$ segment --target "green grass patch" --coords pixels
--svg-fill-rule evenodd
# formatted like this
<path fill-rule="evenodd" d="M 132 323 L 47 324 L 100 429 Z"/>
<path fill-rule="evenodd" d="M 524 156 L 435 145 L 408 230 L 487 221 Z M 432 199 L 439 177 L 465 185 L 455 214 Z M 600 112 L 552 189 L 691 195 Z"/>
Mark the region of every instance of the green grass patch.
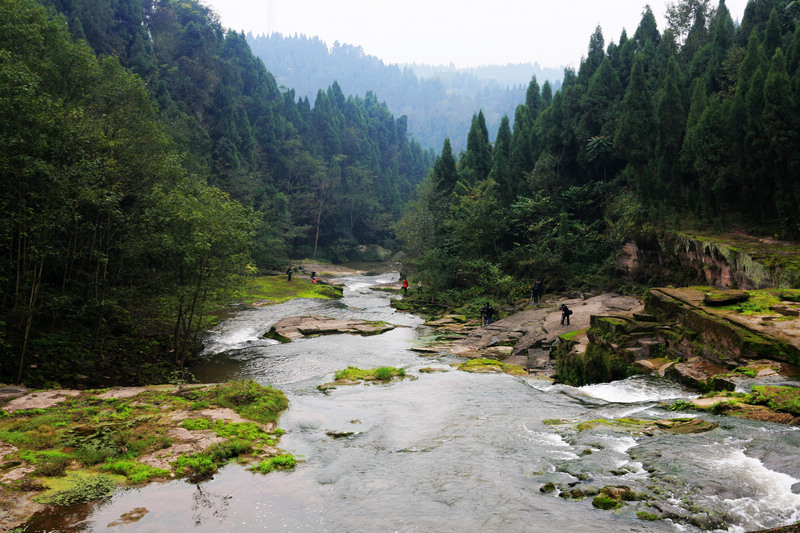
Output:
<path fill-rule="evenodd" d="M 348 368 L 338 371 L 334 374 L 335 381 L 389 381 L 395 378 L 401 378 L 405 377 L 405 371 L 403 368 L 387 367 L 381 367 L 374 369 L 362 369 L 350 366 Z"/>
<path fill-rule="evenodd" d="M 263 460 L 253 467 L 252 470 L 265 474 L 269 473 L 275 470 L 291 470 L 295 468 L 296 464 L 296 460 L 291 454 L 283 454 Z"/>
<path fill-rule="evenodd" d="M 269 387 L 265 387 L 253 381 L 249 380 L 224 384 L 197 393 L 197 400 L 204 400 L 222 407 L 229 407 L 243 417 L 252 420 L 262 423 L 275 423 L 281 412 L 288 407 L 288 401 L 282 391 Z"/>
<path fill-rule="evenodd" d="M 145 483 L 155 479 L 169 477 L 170 471 L 153 467 L 133 460 L 123 459 L 106 462 L 101 468 L 112 473 L 125 476 L 130 483 L 137 484 Z"/>
<path fill-rule="evenodd" d="M 586 329 L 582 329 L 580 330 L 576 330 L 567 332 L 558 336 L 565 341 L 571 341 L 577 336 L 581 334 L 583 334 L 588 330 Z"/>
<path fill-rule="evenodd" d="M 202 418 L 198 419 L 188 419 L 181 422 L 180 427 L 190 430 L 210 430 L 215 432 L 217 436 L 229 438 L 243 439 L 252 441 L 259 440 L 265 440 L 273 442 L 269 435 L 265 432 L 259 424 L 251 422 L 242 422 L 238 423 L 221 420 L 213 420 Z"/>
<path fill-rule="evenodd" d="M 291 282 L 287 281 L 287 276 L 283 275 L 276 276 L 262 276 L 250 279 L 242 293 L 236 295 L 245 303 L 249 305 L 266 300 L 277 303 L 282 303 L 289 300 L 297 298 L 337 299 L 343 297 L 341 288 L 321 283 L 313 283 L 308 275 L 293 275 Z"/>

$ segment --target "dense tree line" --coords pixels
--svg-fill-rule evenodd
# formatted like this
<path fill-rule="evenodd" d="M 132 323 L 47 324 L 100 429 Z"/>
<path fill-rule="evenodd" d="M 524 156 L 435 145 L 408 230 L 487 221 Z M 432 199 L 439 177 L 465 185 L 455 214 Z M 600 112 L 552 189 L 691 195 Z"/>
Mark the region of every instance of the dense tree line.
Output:
<path fill-rule="evenodd" d="M 490 131 L 495 132 L 504 114 L 512 113 L 517 104 L 524 97 L 526 84 L 532 74 L 544 79 L 560 80 L 561 72 L 556 69 L 542 69 L 538 64 L 494 66 L 469 69 L 457 69 L 452 66 L 406 65 L 386 64 L 379 58 L 366 54 L 362 47 L 336 42 L 329 48 L 319 37 L 247 34 L 247 39 L 256 55 L 262 59 L 279 84 L 294 88 L 298 95 L 312 97 L 320 87 L 326 87 L 336 80 L 348 94 L 363 95 L 370 91 L 380 94 L 395 115 L 406 115 L 409 120 L 409 132 L 423 147 L 438 148 L 445 137 L 452 138 L 456 150 L 463 148 L 463 139 L 470 126 L 470 117 L 478 108 L 483 110 Z"/>
<path fill-rule="evenodd" d="M 512 131 L 507 118 L 501 123 L 494 143 L 490 143 L 483 114 L 474 115 L 465 150 L 456 156 L 447 140 L 400 229 L 428 286 L 445 290 L 470 288 L 470 295 L 524 296 L 532 280 L 543 277 L 550 288 L 607 285 L 614 280 L 615 254 L 627 238 L 653 242 L 661 229 L 742 227 L 754 232 L 792 239 L 800 237 L 796 214 L 800 206 L 798 115 L 800 111 L 800 4 L 792 0 L 750 0 L 740 26 L 736 27 L 723 1 L 715 8 L 706 0 L 679 0 L 668 7 L 669 27 L 660 33 L 649 6 L 632 36 L 623 31 L 618 41 L 607 44 L 599 26 L 577 71 L 565 70 L 562 88 L 554 92 L 547 82 L 541 88 L 534 77 L 523 102 L 516 108 Z M 429 223 L 421 229 L 413 221 L 425 220 Z"/>
<path fill-rule="evenodd" d="M 372 92 L 362 98 L 346 97 L 335 83 L 311 101 L 280 90 L 261 62 L 252 55 L 243 34 L 224 31 L 210 10 L 194 0 L 42 0 L 0 0 L 0 173 L 4 186 L 0 190 L 0 378 L 38 384 L 83 373 L 89 381 L 111 372 L 117 381 L 148 381 L 172 365 L 180 367 L 193 348 L 211 305 L 218 305 L 249 271 L 282 266 L 291 254 L 347 259 L 359 243 L 393 244 L 391 226 L 434 158 L 408 139 L 406 117 L 396 119 Z"/>

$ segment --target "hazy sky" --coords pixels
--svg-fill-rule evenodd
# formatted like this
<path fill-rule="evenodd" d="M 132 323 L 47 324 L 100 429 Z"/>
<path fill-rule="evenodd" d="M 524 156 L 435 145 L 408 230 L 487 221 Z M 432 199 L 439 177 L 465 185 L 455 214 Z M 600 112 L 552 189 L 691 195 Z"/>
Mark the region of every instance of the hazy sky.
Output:
<path fill-rule="evenodd" d="M 590 37 L 597 25 L 601 26 L 606 43 L 618 41 L 623 27 L 631 36 L 640 22 L 646 0 L 434 0 L 401 0 L 394 2 L 372 0 L 202 0 L 218 14 L 224 27 L 258 34 L 276 31 L 285 35 L 304 34 L 310 37 L 317 36 L 329 45 L 337 41 L 362 47 L 365 53 L 376 56 L 388 63 L 454 64 L 461 67 L 495 64 L 538 62 L 542 67 L 578 66 L 581 57 L 586 54 Z M 653 0 L 650 4 L 659 26 L 663 32 L 666 0 Z M 728 0 L 726 4 L 734 20 L 741 20 L 747 0 Z"/>

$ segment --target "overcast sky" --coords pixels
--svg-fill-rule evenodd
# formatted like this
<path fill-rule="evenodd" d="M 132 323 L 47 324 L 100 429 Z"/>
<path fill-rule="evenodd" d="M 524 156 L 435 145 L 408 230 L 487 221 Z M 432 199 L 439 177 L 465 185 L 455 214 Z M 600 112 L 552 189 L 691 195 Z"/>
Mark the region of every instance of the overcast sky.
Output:
<path fill-rule="evenodd" d="M 376 56 L 388 63 L 423 63 L 437 65 L 453 63 L 460 68 L 491 64 L 538 62 L 542 67 L 578 66 L 580 60 L 586 53 L 590 36 L 598 24 L 602 29 L 606 44 L 618 41 L 623 27 L 631 36 L 640 22 L 646 0 L 427 0 L 400 0 L 396 2 L 371 0 L 202 0 L 218 14 L 224 27 L 258 34 L 276 31 L 285 35 L 303 34 L 310 37 L 317 36 L 330 46 L 336 41 L 362 47 L 365 53 Z M 663 32 L 666 0 L 653 0 L 650 4 L 659 26 Z M 728 0 L 726 4 L 734 20 L 741 20 L 747 0 Z"/>

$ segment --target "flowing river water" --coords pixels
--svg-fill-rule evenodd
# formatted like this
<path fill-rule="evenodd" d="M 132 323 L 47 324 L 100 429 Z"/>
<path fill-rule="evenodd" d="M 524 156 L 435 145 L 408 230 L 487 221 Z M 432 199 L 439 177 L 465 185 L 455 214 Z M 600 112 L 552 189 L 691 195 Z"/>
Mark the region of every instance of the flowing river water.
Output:
<path fill-rule="evenodd" d="M 658 406 L 664 401 L 696 395 L 669 381 L 640 377 L 607 384 L 573 388 L 538 379 L 455 371 L 448 366 L 459 359 L 448 356 L 423 357 L 408 348 L 425 332 L 421 318 L 392 310 L 387 297 L 369 286 L 398 279 L 396 272 L 372 276 L 343 276 L 344 298 L 338 301 L 298 299 L 280 305 L 244 310 L 218 327 L 207 340 L 204 362 L 192 370 L 203 383 L 247 378 L 283 389 L 291 403 L 279 422 L 286 432 L 278 446 L 302 460 L 294 471 L 259 475 L 232 463 L 209 481 L 195 486 L 181 479 L 123 491 L 92 510 L 79 529 L 90 531 L 329 532 L 651 532 L 700 531 L 703 521 L 640 521 L 635 512 L 642 502 L 612 512 L 592 508 L 592 498 L 573 502 L 539 490 L 546 482 L 625 486 L 661 495 L 677 516 L 715 517 L 711 528 L 748 531 L 795 523 L 800 517 L 800 431 L 796 428 L 702 413 L 702 417 L 720 424 L 718 428 L 703 434 L 635 436 L 603 427 L 581 433 L 543 423 L 548 419 L 582 421 L 602 418 L 698 416 L 669 412 Z M 287 316 L 314 315 L 387 321 L 399 327 L 382 335 L 367 337 L 340 335 L 301 339 L 285 345 L 261 338 L 273 323 Z M 385 366 L 405 367 L 408 378 L 392 384 L 345 386 L 323 394 L 315 386 L 332 380 L 332 373 L 350 365 L 365 368 Z M 138 522 L 110 527 L 122 514 L 143 506 L 149 512 Z M 450 369 L 442 373 L 419 374 L 420 367 Z M 333 439 L 328 432 L 354 432 L 352 437 Z"/>

